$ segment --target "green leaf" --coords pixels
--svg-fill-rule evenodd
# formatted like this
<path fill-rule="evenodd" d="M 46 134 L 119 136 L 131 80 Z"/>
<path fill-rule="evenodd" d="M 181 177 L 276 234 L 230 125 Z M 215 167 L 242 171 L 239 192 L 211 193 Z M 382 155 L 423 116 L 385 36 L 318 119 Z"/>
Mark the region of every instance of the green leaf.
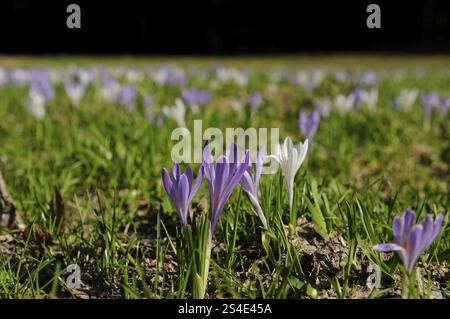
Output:
<path fill-rule="evenodd" d="M 320 207 L 320 203 L 319 196 L 317 188 L 317 184 L 314 179 L 311 186 L 312 190 L 312 194 L 314 201 L 314 205 L 306 195 L 305 200 L 310 212 L 311 212 L 312 220 L 314 224 L 314 229 L 323 239 L 327 239 L 329 234 L 328 233 L 325 220 Z"/>

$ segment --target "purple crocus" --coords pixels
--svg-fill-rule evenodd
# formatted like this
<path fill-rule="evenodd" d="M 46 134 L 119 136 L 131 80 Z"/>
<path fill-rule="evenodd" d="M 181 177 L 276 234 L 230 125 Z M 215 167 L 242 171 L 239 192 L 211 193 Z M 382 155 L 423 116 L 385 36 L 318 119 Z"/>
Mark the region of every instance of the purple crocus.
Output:
<path fill-rule="evenodd" d="M 305 138 L 310 139 L 316 134 L 318 127 L 318 126 L 320 119 L 320 114 L 319 110 L 315 109 L 317 110 L 310 112 L 303 111 L 303 110 L 299 112 L 298 123 L 299 128 Z"/>
<path fill-rule="evenodd" d="M 124 106 L 127 111 L 130 112 L 134 111 L 135 107 L 135 100 L 137 95 L 137 91 L 135 85 L 131 84 L 124 86 L 118 91 L 116 98 L 117 103 L 118 103 Z"/>
<path fill-rule="evenodd" d="M 211 152 L 208 143 L 203 150 L 203 163 L 204 171 L 207 181 L 210 197 L 210 237 L 214 234 L 217 223 L 223 211 L 226 202 L 231 195 L 234 189 L 240 182 L 250 164 L 250 159 L 248 150 L 245 152 L 244 161 L 240 163 L 238 161 L 238 149 L 236 143 L 230 146 L 228 154 L 220 156 L 214 164 Z"/>
<path fill-rule="evenodd" d="M 376 85 L 378 82 L 378 77 L 376 73 L 372 71 L 368 71 L 361 75 L 361 82 L 366 85 L 371 86 Z"/>
<path fill-rule="evenodd" d="M 422 224 L 415 224 L 415 215 L 414 211 L 408 208 L 403 213 L 402 217 L 396 216 L 393 222 L 394 243 L 379 244 L 373 247 L 374 250 L 385 252 L 394 251 L 398 251 L 401 259 L 409 274 L 412 272 L 416 263 L 420 256 L 432 243 L 439 233 L 443 220 L 443 215 L 439 213 L 434 222 L 432 216 L 428 215 L 423 219 Z"/>
<path fill-rule="evenodd" d="M 203 175 L 203 167 L 201 167 L 194 185 L 193 182 L 193 172 L 189 166 L 182 175 L 180 172 L 179 164 L 175 163 L 172 172 L 173 182 L 171 179 L 168 172 L 164 167 L 162 170 L 162 178 L 165 189 L 172 203 L 180 218 L 183 227 L 186 227 L 188 223 L 188 212 L 190 203 L 198 190 L 202 181 Z"/>
<path fill-rule="evenodd" d="M 185 85 L 187 80 L 185 75 L 183 71 L 180 69 L 174 67 L 168 66 L 161 66 L 154 75 L 154 79 L 160 84 L 166 85 L 168 86 L 177 85 L 181 86 Z"/>
<path fill-rule="evenodd" d="M 241 182 L 244 191 L 247 195 L 251 202 L 253 207 L 256 214 L 263 224 L 264 228 L 267 228 L 267 222 L 265 216 L 259 203 L 259 182 L 262 171 L 263 165 L 263 161 L 266 154 L 265 150 L 263 147 L 258 153 L 256 159 L 255 168 L 255 172 L 253 175 L 253 170 L 251 164 L 245 172 Z"/>
<path fill-rule="evenodd" d="M 55 91 L 52 85 L 48 80 L 44 79 L 36 79 L 31 81 L 30 82 L 30 90 L 33 90 L 38 91 L 45 97 L 46 101 L 52 101 L 55 96 Z"/>
<path fill-rule="evenodd" d="M 182 93 L 182 97 L 185 102 L 190 106 L 202 106 L 206 104 L 207 104 L 210 99 L 210 92 L 205 90 L 192 89 L 190 90 L 184 90 Z"/>
<path fill-rule="evenodd" d="M 355 107 L 359 107 L 362 104 L 363 100 L 362 95 L 363 97 L 363 91 L 359 88 L 355 88 L 352 92 L 352 94 L 354 98 L 354 103 Z"/>
<path fill-rule="evenodd" d="M 419 98 L 422 105 L 424 109 L 424 115 L 427 120 L 431 117 L 431 113 L 434 107 L 437 107 L 439 103 L 439 96 L 434 92 L 433 92 L 429 94 L 423 93 L 421 93 Z"/>
<path fill-rule="evenodd" d="M 262 97 L 260 93 L 256 92 L 249 96 L 248 102 L 250 106 L 253 113 L 257 113 L 256 112 L 261 104 L 262 102 Z"/>

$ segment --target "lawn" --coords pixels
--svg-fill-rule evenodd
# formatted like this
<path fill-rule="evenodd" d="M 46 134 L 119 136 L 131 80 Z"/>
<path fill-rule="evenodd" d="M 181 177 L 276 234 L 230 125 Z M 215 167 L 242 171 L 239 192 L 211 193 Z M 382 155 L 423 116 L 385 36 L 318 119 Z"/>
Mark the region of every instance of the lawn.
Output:
<path fill-rule="evenodd" d="M 0 298 L 418 298 L 449 298 L 450 234 L 448 224 L 450 205 L 450 58 L 443 56 L 301 56 L 252 58 L 38 57 L 0 57 L 0 171 L 4 180 L 0 201 Z M 272 174 L 262 174 L 256 189 L 256 205 L 242 179 L 224 182 L 231 192 L 229 198 L 223 194 L 223 210 L 217 207 L 209 182 L 220 179 L 223 169 L 231 174 L 236 165 L 181 163 L 181 169 L 192 168 L 194 179 L 203 172 L 201 184 L 191 201 L 178 207 L 166 191 L 161 169 L 172 171 L 173 131 L 181 126 L 194 133 L 194 120 L 202 120 L 202 129 L 215 128 L 224 133 L 227 128 L 279 128 L 279 139 L 266 146 L 266 154 L 276 154 L 272 144 L 290 137 L 295 145 L 309 138 L 304 160 L 290 177 L 293 181 L 291 206 L 285 171 L 279 169 Z M 403 231 L 400 252 L 380 252 L 372 248 L 376 245 L 394 242 L 393 225 L 407 209 L 414 210 L 417 224 L 429 214 L 433 220 L 443 217 L 442 226 L 431 240 L 425 240 L 429 218 L 420 226 Z M 410 268 L 403 255 L 414 255 L 417 260 Z M 179 219 L 183 212 L 188 214 L 186 224 Z M 212 226 L 212 215 L 217 216 L 217 226 Z M 249 153 L 255 163 L 256 150 Z"/>

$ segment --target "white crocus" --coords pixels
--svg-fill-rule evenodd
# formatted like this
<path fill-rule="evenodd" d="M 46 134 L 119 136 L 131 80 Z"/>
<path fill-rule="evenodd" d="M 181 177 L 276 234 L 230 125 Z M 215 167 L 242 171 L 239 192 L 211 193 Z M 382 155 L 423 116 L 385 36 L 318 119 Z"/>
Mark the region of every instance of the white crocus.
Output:
<path fill-rule="evenodd" d="M 116 97 L 120 90 L 120 86 L 117 82 L 113 81 L 113 82 L 103 85 L 100 90 L 100 94 L 105 100 L 109 101 L 113 101 L 115 97 Z"/>
<path fill-rule="evenodd" d="M 372 91 L 367 91 L 363 90 L 361 93 L 361 99 L 363 103 L 367 105 L 367 106 L 370 110 L 374 110 L 376 106 L 378 99 L 378 91 L 375 89 L 370 90 Z"/>
<path fill-rule="evenodd" d="M 67 84 L 66 87 L 66 93 L 69 98 L 73 106 L 78 106 L 85 93 L 86 88 L 83 84 L 79 84 L 76 83 L 72 84 Z"/>
<path fill-rule="evenodd" d="M 184 127 L 186 126 L 185 122 L 185 118 L 186 108 L 182 100 L 178 98 L 177 98 L 174 106 L 163 106 L 162 111 L 162 112 L 165 116 L 173 119 L 180 127 Z"/>
<path fill-rule="evenodd" d="M 336 107 L 339 112 L 343 112 L 344 113 L 349 111 L 352 110 L 352 109 L 354 105 L 354 96 L 351 94 L 347 96 L 341 94 L 337 96 L 336 96 L 334 100 L 335 107 Z"/>
<path fill-rule="evenodd" d="M 304 160 L 308 150 L 308 139 L 306 139 L 304 143 L 299 143 L 294 145 L 290 137 L 286 137 L 282 145 L 278 144 L 275 148 L 275 153 L 269 156 L 280 164 L 282 172 L 286 182 L 289 200 L 289 207 L 292 212 L 293 198 L 294 183 L 295 177 L 297 172 L 301 166 Z"/>
<path fill-rule="evenodd" d="M 43 119 L 45 115 L 46 111 L 45 104 L 45 98 L 43 94 L 36 90 L 30 89 L 28 99 L 28 103 L 27 105 L 29 110 L 33 115 L 39 119 Z"/>
<path fill-rule="evenodd" d="M 243 109 L 244 105 L 245 104 L 241 101 L 236 99 L 231 101 L 231 107 L 234 111 L 239 112 Z"/>
<path fill-rule="evenodd" d="M 415 102 L 417 99 L 418 95 L 418 91 L 414 89 L 402 89 L 397 99 L 399 109 L 407 111 L 410 110 L 412 106 Z"/>

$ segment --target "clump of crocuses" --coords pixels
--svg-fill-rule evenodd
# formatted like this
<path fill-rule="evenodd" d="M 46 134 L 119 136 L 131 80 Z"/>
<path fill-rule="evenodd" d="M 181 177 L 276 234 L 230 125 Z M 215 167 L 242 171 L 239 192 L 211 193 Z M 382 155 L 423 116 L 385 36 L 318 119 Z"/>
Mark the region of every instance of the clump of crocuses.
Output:
<path fill-rule="evenodd" d="M 201 218 L 198 224 L 195 220 L 190 228 L 188 217 L 189 208 L 193 198 L 198 190 L 202 181 L 203 175 L 203 167 L 202 165 L 194 184 L 193 172 L 189 167 L 181 174 L 179 166 L 176 162 L 173 168 L 172 173 L 172 180 L 168 172 L 164 167 L 162 170 L 162 176 L 164 187 L 168 195 L 173 206 L 180 217 L 182 228 L 178 242 L 184 242 L 184 247 L 179 247 L 177 251 L 180 260 L 180 264 L 184 266 L 181 272 L 187 271 L 188 275 L 191 279 L 192 289 L 194 298 L 203 298 L 205 294 L 209 266 L 210 250 L 209 231 L 207 228 L 206 218 Z"/>
<path fill-rule="evenodd" d="M 384 252 L 397 251 L 404 266 L 406 276 L 405 280 L 409 281 L 419 257 L 429 248 L 438 235 L 442 226 L 443 220 L 443 215 L 439 213 L 434 221 L 431 215 L 428 215 L 423 219 L 422 224 L 416 224 L 415 219 L 415 214 L 413 210 L 409 208 L 403 212 L 401 217 L 397 216 L 394 218 L 393 225 L 393 232 L 394 242 L 390 243 L 380 244 L 373 247 L 374 250 Z M 406 285 L 406 291 L 410 288 Z"/>
<path fill-rule="evenodd" d="M 162 176 L 165 189 L 172 203 L 180 218 L 183 229 L 182 238 L 185 242 L 187 257 L 183 259 L 186 269 L 190 271 L 193 298 L 204 298 L 206 292 L 213 236 L 219 219 L 223 212 L 226 203 L 236 186 L 240 183 L 250 164 L 250 153 L 246 151 L 243 161 L 238 161 L 237 145 L 232 145 L 226 155 L 222 155 L 214 162 L 209 146 L 207 144 L 203 151 L 203 158 L 201 168 L 194 184 L 193 171 L 188 167 L 182 175 L 177 163 L 174 166 L 171 179 L 167 170 L 163 168 Z M 204 174 L 206 178 L 210 197 L 210 206 L 208 219 L 201 217 L 190 226 L 188 218 L 190 204 L 201 183 Z"/>

